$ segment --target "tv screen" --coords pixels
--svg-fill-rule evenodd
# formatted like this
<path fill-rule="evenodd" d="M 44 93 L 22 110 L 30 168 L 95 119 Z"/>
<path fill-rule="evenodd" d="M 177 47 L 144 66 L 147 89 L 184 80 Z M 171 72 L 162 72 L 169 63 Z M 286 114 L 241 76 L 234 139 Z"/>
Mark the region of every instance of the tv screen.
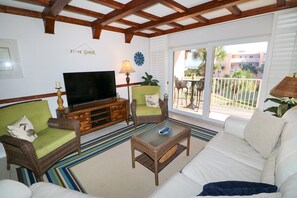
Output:
<path fill-rule="evenodd" d="M 99 71 L 97 72 L 85 72 L 67 73 L 63 73 L 64 80 L 68 105 L 68 106 L 72 106 L 84 103 L 116 97 L 116 92 L 115 75 L 114 71 Z"/>

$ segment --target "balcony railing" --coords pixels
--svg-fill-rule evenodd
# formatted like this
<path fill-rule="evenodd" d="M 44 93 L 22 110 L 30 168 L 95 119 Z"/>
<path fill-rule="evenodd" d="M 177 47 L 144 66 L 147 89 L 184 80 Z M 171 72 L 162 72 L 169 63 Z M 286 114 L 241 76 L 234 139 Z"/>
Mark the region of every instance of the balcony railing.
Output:
<path fill-rule="evenodd" d="M 231 78 L 213 77 L 211 95 L 211 107 L 217 107 L 225 109 L 231 109 L 229 108 L 238 109 L 254 110 L 258 106 L 259 96 L 259 91 L 261 87 L 262 80 L 260 79 Z M 188 101 L 185 103 L 180 104 L 182 105 L 176 103 L 176 99 L 177 93 L 175 93 L 174 98 L 175 107 L 186 108 L 185 104 L 189 104 L 191 93 L 190 87 L 191 83 L 188 83 L 188 97 L 185 97 L 186 92 L 182 91 L 178 94 L 183 94 L 179 96 L 184 99 L 187 98 Z M 195 86 L 193 90 L 194 91 L 193 95 L 195 105 L 197 103 L 197 91 Z M 200 80 L 202 77 L 195 77 L 195 80 Z M 200 108 L 202 108 L 203 102 L 203 98 L 201 102 Z M 191 78 L 184 78 L 185 82 Z"/>
<path fill-rule="evenodd" d="M 261 87 L 262 79 L 254 79 L 234 78 L 213 78 L 212 91 L 211 101 L 211 105 L 221 106 L 233 108 L 237 108 L 250 110 L 254 110 L 258 105 L 259 91 Z"/>

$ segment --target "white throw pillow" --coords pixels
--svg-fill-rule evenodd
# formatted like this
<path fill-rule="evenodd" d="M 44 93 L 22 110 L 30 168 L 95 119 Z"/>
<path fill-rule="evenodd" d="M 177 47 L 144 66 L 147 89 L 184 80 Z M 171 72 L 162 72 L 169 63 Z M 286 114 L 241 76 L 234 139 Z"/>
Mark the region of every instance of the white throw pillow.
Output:
<path fill-rule="evenodd" d="M 0 180 L 0 197 L 7 198 L 5 197 L 14 198 L 30 198 L 32 195 L 31 191 L 27 186 L 22 183 L 12 180 L 6 179 L 2 179 L 4 180 Z"/>
<path fill-rule="evenodd" d="M 159 95 L 157 94 L 153 94 L 155 95 L 145 95 L 146 105 L 146 106 L 151 107 L 159 107 Z"/>
<path fill-rule="evenodd" d="M 26 140 L 32 142 L 37 138 L 37 136 L 32 124 L 25 115 L 20 120 L 15 123 L 11 125 L 7 126 L 8 130 L 8 132 L 12 137 L 16 137 L 17 138 Z"/>
<path fill-rule="evenodd" d="M 258 109 L 256 109 L 253 115 L 245 128 L 244 133 L 244 137 L 247 142 L 257 151 L 265 158 L 268 158 L 272 151 L 275 147 L 283 128 L 285 121 L 283 118 L 278 118 L 263 112 Z"/>

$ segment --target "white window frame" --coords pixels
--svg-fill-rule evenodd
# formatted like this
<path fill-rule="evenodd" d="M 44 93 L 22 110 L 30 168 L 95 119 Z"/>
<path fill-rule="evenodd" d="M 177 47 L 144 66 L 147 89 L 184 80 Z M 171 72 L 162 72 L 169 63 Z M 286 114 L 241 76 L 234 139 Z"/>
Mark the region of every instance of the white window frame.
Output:
<path fill-rule="evenodd" d="M 17 42 L 16 40 L 6 39 L 0 39 L 0 48 L 1 48 L 3 52 L 1 53 L 4 53 L 6 48 L 7 50 L 7 54 L 2 54 L 2 57 L 0 53 L 0 65 L 1 63 L 1 58 L 4 56 L 8 56 L 10 60 L 9 63 L 2 63 L 3 64 L 11 64 L 12 69 L 10 70 L 1 70 L 0 68 L 0 79 L 6 79 L 21 78 L 23 77 L 23 73 L 21 65 L 18 51 Z"/>

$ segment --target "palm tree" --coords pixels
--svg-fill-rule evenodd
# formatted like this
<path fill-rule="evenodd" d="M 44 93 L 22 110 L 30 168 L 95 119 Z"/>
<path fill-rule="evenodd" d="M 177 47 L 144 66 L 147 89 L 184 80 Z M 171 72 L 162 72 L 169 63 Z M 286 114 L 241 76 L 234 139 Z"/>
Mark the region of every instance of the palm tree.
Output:
<path fill-rule="evenodd" d="M 200 60 L 201 62 L 199 66 L 198 67 L 197 75 L 199 75 L 205 77 L 205 72 L 207 57 L 207 52 L 206 48 L 199 48 L 201 49 L 196 49 L 192 51 L 192 58 L 196 60 Z M 227 54 L 223 47 L 221 46 L 219 46 L 215 48 L 215 58 L 214 71 L 221 68 L 221 66 L 220 62 L 224 60 L 227 56 Z"/>

